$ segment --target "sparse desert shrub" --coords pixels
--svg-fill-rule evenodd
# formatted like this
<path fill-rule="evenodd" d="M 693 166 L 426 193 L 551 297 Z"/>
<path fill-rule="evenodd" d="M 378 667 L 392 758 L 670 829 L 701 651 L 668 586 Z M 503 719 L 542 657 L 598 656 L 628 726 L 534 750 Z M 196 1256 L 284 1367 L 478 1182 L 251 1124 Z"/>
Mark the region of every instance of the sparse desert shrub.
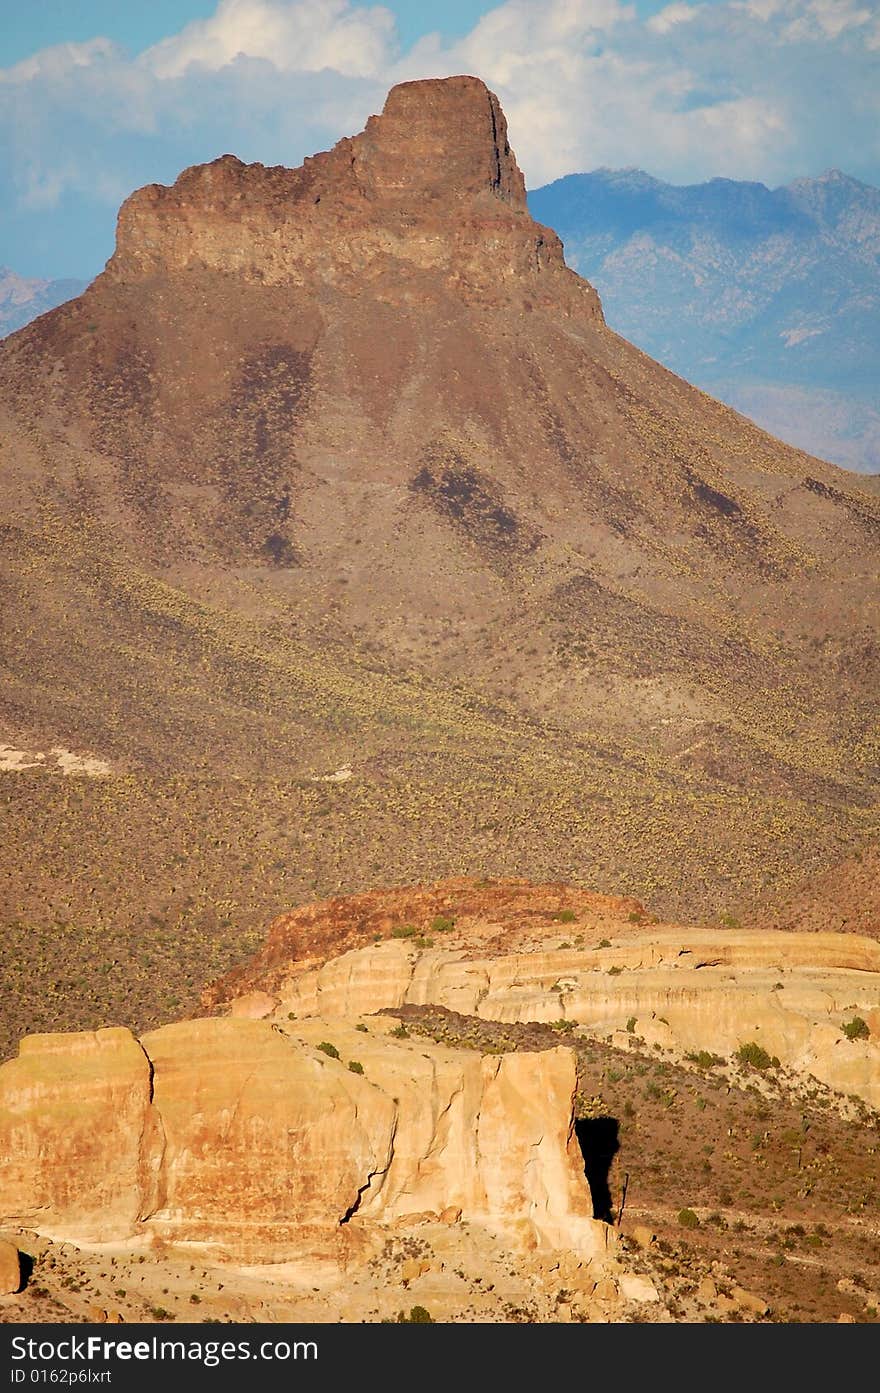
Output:
<path fill-rule="evenodd" d="M 852 1041 L 860 1039 L 867 1039 L 870 1035 L 870 1028 L 862 1017 L 855 1016 L 851 1021 L 842 1023 L 842 1029 L 847 1038 Z"/>
<path fill-rule="evenodd" d="M 409 1033 L 405 1025 L 402 1022 L 390 1032 L 391 1036 L 402 1039 L 405 1038 L 409 1038 Z"/>
<path fill-rule="evenodd" d="M 358 1023 L 355 1027 L 356 1030 L 360 1032 L 367 1033 L 369 1028 L 363 1023 Z"/>
<path fill-rule="evenodd" d="M 397 939 L 406 939 L 415 937 L 419 932 L 416 926 L 410 925 L 392 927 L 391 936 Z"/>
<path fill-rule="evenodd" d="M 431 930 L 436 933 L 449 932 L 455 927 L 455 919 L 450 917 L 440 915 L 435 917 L 431 924 Z"/>
<path fill-rule="evenodd" d="M 364 1075 L 364 1070 L 363 1066 L 359 1061 L 351 1060 L 348 1064 L 348 1069 L 352 1072 L 359 1075 Z"/>
<path fill-rule="evenodd" d="M 755 1042 L 742 1043 L 735 1054 L 741 1064 L 749 1066 L 763 1072 L 771 1067 L 773 1061 L 768 1052 Z"/>
<path fill-rule="evenodd" d="M 635 1032 L 636 1018 L 634 1015 L 628 1018 L 626 1025 L 627 1032 L 631 1034 Z"/>
<path fill-rule="evenodd" d="M 338 1049 L 331 1043 L 325 1041 L 318 1044 L 317 1049 L 332 1058 L 339 1059 L 340 1055 Z"/>
<path fill-rule="evenodd" d="M 402 1311 L 398 1313 L 397 1319 L 397 1323 L 434 1323 L 433 1318 L 425 1307 L 418 1305 L 414 1305 L 410 1310 L 408 1315 Z"/>
<path fill-rule="evenodd" d="M 562 923 L 571 923 L 576 921 L 577 916 L 574 910 L 566 908 L 554 912 L 551 917 L 556 921 Z"/>
<path fill-rule="evenodd" d="M 604 938 L 597 944 L 597 948 L 602 949 L 611 947 L 611 941 L 606 938 Z"/>
<path fill-rule="evenodd" d="M 692 1209 L 685 1207 L 679 1211 L 677 1218 L 680 1226 L 690 1229 L 695 1229 L 700 1227 L 700 1221 L 697 1215 Z"/>
<path fill-rule="evenodd" d="M 719 920 L 720 924 L 725 928 L 736 929 L 740 927 L 740 922 L 736 917 L 729 913 L 724 913 L 720 915 Z"/>
<path fill-rule="evenodd" d="M 608 975 L 620 975 L 623 970 L 620 966 L 616 965 L 612 965 L 608 970 Z"/>
<path fill-rule="evenodd" d="M 691 1062 L 695 1063 L 701 1068 L 710 1068 L 716 1065 L 720 1065 L 724 1063 L 723 1057 L 705 1050 L 698 1050 L 700 1051 L 686 1053 L 685 1058 Z"/>

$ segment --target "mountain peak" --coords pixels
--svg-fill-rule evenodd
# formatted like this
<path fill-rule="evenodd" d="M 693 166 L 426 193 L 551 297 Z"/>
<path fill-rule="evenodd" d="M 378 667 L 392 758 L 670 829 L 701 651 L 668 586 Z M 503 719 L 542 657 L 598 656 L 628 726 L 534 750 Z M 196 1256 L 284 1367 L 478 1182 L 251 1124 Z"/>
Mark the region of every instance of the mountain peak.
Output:
<path fill-rule="evenodd" d="M 362 168 L 367 172 L 376 192 L 409 201 L 426 197 L 473 197 L 488 193 L 524 211 L 526 206 L 524 179 L 508 143 L 506 121 L 497 96 L 478 78 L 464 75 L 449 78 L 412 81 L 399 84 L 390 90 L 380 117 L 371 117 L 362 136 L 357 137 Z"/>
<path fill-rule="evenodd" d="M 567 275 L 558 236 L 534 222 L 528 212 L 524 180 L 508 141 L 506 122 L 498 99 L 478 78 L 466 76 L 401 83 L 390 90 L 381 115 L 371 116 L 361 134 L 341 139 L 330 151 L 307 158 L 299 169 L 245 164 L 232 155 L 184 171 L 172 186 L 150 185 L 130 196 L 119 213 L 116 251 L 107 268 L 111 279 L 126 281 L 196 269 L 232 273 L 263 284 L 329 283 L 352 288 L 387 272 L 387 295 L 397 297 L 408 269 L 439 272 L 457 292 L 508 296 L 525 283 L 534 297 L 536 274 L 549 269 Z M 594 292 L 580 283 L 568 286 L 580 301 L 586 291 L 599 314 Z"/>

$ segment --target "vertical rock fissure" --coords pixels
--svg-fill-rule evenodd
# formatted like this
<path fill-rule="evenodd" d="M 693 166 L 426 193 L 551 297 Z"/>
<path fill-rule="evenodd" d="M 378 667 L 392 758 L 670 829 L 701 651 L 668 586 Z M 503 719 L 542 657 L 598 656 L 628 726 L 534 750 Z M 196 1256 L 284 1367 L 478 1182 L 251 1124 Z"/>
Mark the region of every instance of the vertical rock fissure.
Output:
<path fill-rule="evenodd" d="M 492 130 L 493 158 L 494 173 L 491 186 L 496 192 L 501 190 L 501 157 L 498 140 L 498 128 L 494 97 L 490 92 L 488 95 L 490 115 Z"/>
<path fill-rule="evenodd" d="M 371 1189 L 373 1179 L 378 1176 L 385 1177 L 390 1169 L 394 1156 L 394 1146 L 397 1128 L 397 1120 L 396 1116 L 390 1133 L 387 1158 L 384 1165 L 368 1172 L 365 1182 L 359 1187 L 355 1198 L 339 1221 L 339 1226 L 346 1224 L 359 1209 L 363 1196 Z"/>
<path fill-rule="evenodd" d="M 142 1042 L 137 1040 L 148 1066 L 148 1095 L 143 1114 L 137 1152 L 137 1171 L 138 1197 L 136 1219 L 138 1223 L 146 1222 L 161 1208 L 164 1201 L 164 1168 L 166 1149 L 166 1135 L 161 1116 L 155 1104 L 155 1067 Z M 155 1156 L 155 1164 L 150 1164 Z"/>

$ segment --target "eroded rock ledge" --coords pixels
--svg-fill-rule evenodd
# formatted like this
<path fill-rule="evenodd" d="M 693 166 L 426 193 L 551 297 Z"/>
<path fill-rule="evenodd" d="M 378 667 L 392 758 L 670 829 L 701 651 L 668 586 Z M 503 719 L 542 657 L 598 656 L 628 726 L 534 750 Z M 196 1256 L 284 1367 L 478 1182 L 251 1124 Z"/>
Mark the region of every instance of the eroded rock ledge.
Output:
<path fill-rule="evenodd" d="M 371 1236 L 408 1213 L 460 1211 L 461 1220 L 499 1232 L 519 1247 L 565 1248 L 587 1258 L 603 1254 L 613 1235 L 596 1220 L 573 1127 L 577 1061 L 569 1048 L 492 1057 L 389 1036 L 387 1020 L 369 1030 L 313 1019 L 288 1033 L 264 1021 L 226 1017 L 165 1026 L 137 1040 L 125 1029 L 26 1038 L 17 1058 L 0 1068 L 0 1219 L 80 1243 L 122 1242 L 151 1237 L 197 1246 L 213 1256 L 255 1263 L 327 1258 L 344 1265 L 370 1247 Z"/>

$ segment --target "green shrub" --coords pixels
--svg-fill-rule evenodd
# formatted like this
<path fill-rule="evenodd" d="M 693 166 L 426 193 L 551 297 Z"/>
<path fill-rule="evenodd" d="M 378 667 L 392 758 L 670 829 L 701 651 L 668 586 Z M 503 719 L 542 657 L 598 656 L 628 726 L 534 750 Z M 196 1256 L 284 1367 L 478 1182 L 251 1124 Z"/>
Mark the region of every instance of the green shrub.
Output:
<path fill-rule="evenodd" d="M 398 939 L 406 939 L 415 937 L 419 932 L 416 926 L 410 925 L 392 927 L 392 937 Z"/>
<path fill-rule="evenodd" d="M 332 1044 L 326 1041 L 318 1044 L 317 1049 L 332 1058 L 339 1059 L 340 1055 L 338 1049 Z"/>
<path fill-rule="evenodd" d="M 600 949 L 608 948 L 612 946 L 611 941 L 606 938 L 604 938 L 598 943 L 597 947 Z"/>
<path fill-rule="evenodd" d="M 623 970 L 620 966 L 616 965 L 612 965 L 608 970 L 608 975 L 620 975 Z"/>
<path fill-rule="evenodd" d="M 847 1038 L 852 1041 L 860 1039 L 867 1039 L 870 1035 L 870 1029 L 865 1020 L 857 1016 L 850 1021 L 842 1024 L 842 1029 Z"/>
<path fill-rule="evenodd" d="M 431 930 L 436 933 L 447 932 L 451 931 L 455 926 L 455 918 L 439 915 L 434 918 L 431 924 Z"/>
<path fill-rule="evenodd" d="M 696 1213 L 691 1208 L 684 1208 L 679 1211 L 677 1218 L 680 1226 L 690 1229 L 695 1229 L 700 1227 L 700 1221 Z"/>
<path fill-rule="evenodd" d="M 418 1305 L 414 1305 L 407 1316 L 402 1310 L 398 1315 L 397 1320 L 398 1323 L 434 1323 L 433 1318 L 425 1307 Z"/>
<path fill-rule="evenodd" d="M 359 1061 L 353 1060 L 348 1062 L 348 1067 L 351 1072 L 360 1075 L 364 1075 L 364 1069 L 362 1064 Z"/>
<path fill-rule="evenodd" d="M 740 926 L 740 922 L 736 917 L 729 913 L 720 914 L 720 923 L 723 927 L 731 929 L 738 929 Z"/>
<path fill-rule="evenodd" d="M 690 1052 L 686 1053 L 685 1058 L 691 1062 L 695 1063 L 701 1068 L 710 1068 L 714 1066 L 723 1064 L 724 1061 L 722 1057 L 705 1050 L 701 1050 L 697 1052 Z"/>
<path fill-rule="evenodd" d="M 369 1028 L 363 1023 L 358 1023 L 355 1027 L 356 1030 L 360 1032 L 367 1033 Z"/>
<path fill-rule="evenodd" d="M 628 1018 L 626 1025 L 626 1029 L 628 1033 L 634 1033 L 636 1024 L 636 1017 L 633 1015 Z"/>
<path fill-rule="evenodd" d="M 773 1061 L 770 1055 L 759 1045 L 755 1041 L 741 1044 L 735 1055 L 741 1064 L 763 1071 L 771 1067 Z"/>
<path fill-rule="evenodd" d="M 403 1022 L 402 1022 L 390 1032 L 391 1036 L 402 1039 L 405 1038 L 409 1038 L 409 1033 Z"/>
<path fill-rule="evenodd" d="M 566 908 L 554 912 L 551 917 L 556 921 L 562 923 L 571 923 L 576 921 L 577 916 L 574 910 Z"/>

